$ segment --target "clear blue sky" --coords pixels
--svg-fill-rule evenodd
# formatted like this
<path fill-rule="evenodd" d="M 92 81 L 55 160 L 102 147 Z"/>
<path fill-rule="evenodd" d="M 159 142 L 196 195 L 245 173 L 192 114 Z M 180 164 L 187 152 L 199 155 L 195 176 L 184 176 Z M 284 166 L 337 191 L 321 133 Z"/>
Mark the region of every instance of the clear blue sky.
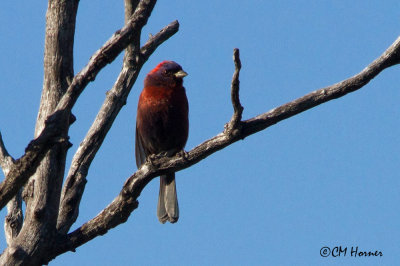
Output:
<path fill-rule="evenodd" d="M 155 216 L 159 182 L 155 180 L 145 189 L 139 199 L 140 205 L 127 222 L 70 253 L 59 257 L 49 265 L 343 265 L 394 265 L 398 263 L 400 244 L 400 194 L 399 153 L 400 145 L 399 70 L 397 66 L 384 72 L 361 90 L 318 107 L 282 122 L 221 151 L 190 168 L 177 173 L 177 185 L 181 216 L 177 224 L 161 225 Z M 400 35 L 400 5 L 398 1 L 218 1 L 201 1 L 159 1 L 144 32 L 144 40 L 175 19 L 180 21 L 180 31 L 157 51 L 145 65 L 131 94 L 91 167 L 79 217 L 73 229 L 95 216 L 119 193 L 123 183 L 136 169 L 134 157 L 134 134 L 137 100 L 142 87 L 144 75 L 159 62 L 166 59 L 178 61 L 189 74 L 185 80 L 190 106 L 190 131 L 187 150 L 222 131 L 232 112 L 230 100 L 230 83 L 233 71 L 232 49 L 239 47 L 243 66 L 241 74 L 241 95 L 245 119 L 267 111 L 316 89 L 333 84 L 357 73 L 378 56 Z M 0 129 L 9 151 L 15 157 L 20 157 L 32 137 L 40 98 L 43 75 L 43 53 L 46 1 L 4 1 L 0 10 Z M 123 23 L 123 1 L 101 1 L 81 1 L 78 13 L 75 46 L 75 72 L 79 71 L 87 62 L 89 58 Z M 68 158 L 68 164 L 122 67 L 120 57 L 113 64 L 106 67 L 86 89 L 73 111 L 77 118 L 70 131 L 72 144 Z M 363 251 L 382 251 L 383 257 L 356 258 L 352 257 L 322 258 L 319 250 L 325 246 L 359 247 Z M 6 247 L 2 238 L 0 249 Z"/>

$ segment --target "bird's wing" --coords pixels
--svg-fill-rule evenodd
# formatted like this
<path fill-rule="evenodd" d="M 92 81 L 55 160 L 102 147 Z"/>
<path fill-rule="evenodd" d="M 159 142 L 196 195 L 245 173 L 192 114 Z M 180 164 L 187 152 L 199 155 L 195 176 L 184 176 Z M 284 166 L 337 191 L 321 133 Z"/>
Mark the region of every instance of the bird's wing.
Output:
<path fill-rule="evenodd" d="M 141 137 L 136 127 L 135 142 L 135 151 L 136 163 L 138 168 L 144 163 L 145 163 L 146 158 L 146 154 Z"/>

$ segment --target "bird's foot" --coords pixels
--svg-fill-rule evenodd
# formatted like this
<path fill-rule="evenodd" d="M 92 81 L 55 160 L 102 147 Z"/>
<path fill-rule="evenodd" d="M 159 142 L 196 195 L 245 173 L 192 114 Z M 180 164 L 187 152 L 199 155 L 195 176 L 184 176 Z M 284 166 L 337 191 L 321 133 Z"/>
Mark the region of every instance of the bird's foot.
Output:
<path fill-rule="evenodd" d="M 176 154 L 183 159 L 183 160 L 188 161 L 189 156 L 188 153 L 189 152 L 187 152 L 183 149 Z"/>
<path fill-rule="evenodd" d="M 147 157 L 146 161 L 150 163 L 153 166 L 158 166 L 159 164 L 155 162 L 155 161 L 160 159 L 166 156 L 168 156 L 168 153 L 166 152 L 162 152 L 157 154 L 152 154 Z"/>

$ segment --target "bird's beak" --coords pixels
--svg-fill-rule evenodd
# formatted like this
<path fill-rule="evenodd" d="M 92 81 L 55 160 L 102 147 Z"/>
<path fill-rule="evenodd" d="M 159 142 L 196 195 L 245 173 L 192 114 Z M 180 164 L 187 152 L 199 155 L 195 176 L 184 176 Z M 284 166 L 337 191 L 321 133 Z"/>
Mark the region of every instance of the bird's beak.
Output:
<path fill-rule="evenodd" d="M 188 75 L 185 71 L 181 70 L 180 70 L 173 75 L 177 78 L 182 78 Z"/>

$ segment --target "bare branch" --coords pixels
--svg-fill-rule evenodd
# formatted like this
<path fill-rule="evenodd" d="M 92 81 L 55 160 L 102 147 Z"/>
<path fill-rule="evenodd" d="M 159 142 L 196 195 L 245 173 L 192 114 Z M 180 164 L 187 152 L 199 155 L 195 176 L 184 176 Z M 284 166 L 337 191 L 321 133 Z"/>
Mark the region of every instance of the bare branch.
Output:
<path fill-rule="evenodd" d="M 69 124 L 68 120 L 71 114 L 70 112 L 80 94 L 90 81 L 94 80 L 96 76 L 103 67 L 110 63 L 132 42 L 134 38 L 139 38 L 141 29 L 146 23 L 157 0 L 142 0 L 137 8 L 135 12 L 125 26 L 114 34 L 91 58 L 89 62 L 73 79 L 70 85 L 58 104 L 56 109 L 46 120 L 46 125 L 40 133 L 40 136 L 32 141 L 28 147 L 26 153 L 20 158 L 19 163 L 23 168 L 17 168 L 17 163 L 11 168 L 7 178 L 0 185 L 0 209 L 2 209 L 5 205 L 17 192 L 26 182 L 35 171 L 41 159 L 51 145 L 47 145 L 50 140 L 59 134 L 59 128 L 65 128 L 65 124 Z M 36 147 L 29 155 L 28 153 L 31 147 Z"/>
<path fill-rule="evenodd" d="M 375 60 L 358 74 L 348 79 L 335 84 L 312 92 L 300 98 L 273 109 L 267 112 L 245 121 L 244 122 L 242 137 L 243 138 L 262 130 L 281 121 L 326 102 L 343 96 L 347 94 L 355 91 L 363 87 L 383 70 L 387 68 L 400 63 L 400 37 L 398 37 L 394 43 L 378 58 Z"/>
<path fill-rule="evenodd" d="M 132 15 L 136 9 L 138 5 L 140 2 L 140 0 L 124 0 L 125 18 L 125 23 L 127 23 Z"/>
<path fill-rule="evenodd" d="M 142 0 L 132 16 L 123 28 L 115 33 L 91 58 L 87 66 L 76 75 L 60 103 L 57 107 L 57 110 L 71 110 L 77 99 L 80 94 L 89 82 L 94 80 L 97 75 L 103 67 L 114 60 L 128 45 L 132 43 L 134 39 L 139 38 L 142 27 L 146 24 L 148 19 L 155 4 L 156 0 Z"/>
<path fill-rule="evenodd" d="M 55 247 L 53 256 L 69 251 L 73 251 L 78 247 L 96 237 L 104 234 L 110 229 L 127 220 L 130 214 L 138 205 L 137 199 L 145 186 L 154 178 L 168 172 L 176 172 L 191 166 L 219 150 L 224 148 L 239 140 L 264 129 L 289 117 L 307 110 L 324 102 L 341 97 L 364 86 L 384 69 L 394 65 L 400 63 L 400 36 L 382 55 L 357 75 L 346 80 L 333 85 L 313 92 L 305 96 L 251 119 L 241 122 L 242 126 L 242 130 L 236 135 L 234 135 L 223 132 L 199 145 L 184 155 L 179 153 L 173 157 L 162 157 L 146 163 L 135 173 L 127 179 L 119 195 L 101 212 L 94 218 L 86 223 L 76 230 L 65 237 L 61 237 L 57 246 Z M 233 98 L 233 105 L 235 106 L 235 101 Z"/>
<path fill-rule="evenodd" d="M 25 154 L 21 158 L 17 159 L 10 169 L 5 179 L 0 184 L 0 209 L 2 209 L 7 203 L 21 188 L 34 173 L 40 162 L 46 154 L 45 150 L 46 150 L 57 144 L 68 143 L 68 139 L 62 138 L 57 139 L 53 137 L 60 133 L 60 128 L 57 128 L 58 123 L 50 125 L 46 131 L 43 131 L 41 135 L 31 142 L 25 150 Z"/>
<path fill-rule="evenodd" d="M 235 68 L 234 74 L 232 79 L 231 88 L 231 100 L 233 107 L 234 112 L 230 121 L 226 126 L 226 132 L 229 134 L 237 134 L 240 130 L 239 125 L 241 121 L 242 118 L 243 108 L 240 102 L 239 93 L 239 86 L 240 82 L 239 79 L 239 75 L 241 67 L 241 63 L 239 55 L 239 49 L 235 48 L 234 50 L 233 57 Z"/>
<path fill-rule="evenodd" d="M 4 228 L 6 239 L 7 245 L 10 245 L 11 241 L 17 236 L 22 226 L 23 221 L 22 206 L 22 202 L 21 191 L 19 191 L 16 196 L 15 196 L 8 202 L 7 207 L 7 214 L 5 218 Z M 0 164 L 3 170 L 5 177 L 7 177 L 9 171 L 15 162 L 15 161 L 9 154 L 6 149 L 2 139 L 1 132 L 0 133 Z"/>
<path fill-rule="evenodd" d="M 60 116 L 61 123 L 52 123 L 48 117 L 55 111 L 57 105 L 66 91 L 73 76 L 73 48 L 76 16 L 79 0 L 64 1 L 60 0 L 50 0 L 46 14 L 46 28 L 44 52 L 44 70 L 43 87 L 40 105 L 35 128 L 35 139 L 28 147 L 25 155 L 30 153 L 34 160 L 23 165 L 28 170 L 21 175 L 17 170 L 12 176 L 13 170 L 11 170 L 6 180 L 10 185 L 0 192 L 9 191 L 10 187 L 16 191 L 12 194 L 8 193 L 7 197 L 14 196 L 29 177 L 31 173 L 35 173 L 27 187 L 32 188 L 31 193 L 26 193 L 26 204 L 25 221 L 18 235 L 4 251 L 0 258 L 0 265 L 20 265 L 24 264 L 39 265 L 42 255 L 52 244 L 51 238 L 54 233 L 59 201 L 59 194 L 64 172 L 66 154 L 68 149 L 67 135 L 69 124 L 69 116 Z M 47 126 L 53 129 L 49 131 L 42 131 Z M 58 132 L 57 138 L 51 133 Z M 10 183 L 9 181 L 15 178 L 14 182 Z M 52 119 L 58 116 L 54 115 Z"/>
<path fill-rule="evenodd" d="M 1 132 L 0 133 L 0 165 L 3 171 L 5 177 L 7 176 L 12 166 L 14 165 L 15 161 L 9 154 L 5 147 L 2 137 Z"/>
<path fill-rule="evenodd" d="M 15 196 L 8 202 L 7 207 L 7 214 L 5 218 L 4 228 L 6 239 L 7 245 L 10 245 L 11 241 L 17 236 L 22 226 L 23 220 L 21 191 L 19 191 L 16 196 Z M 7 177 L 11 167 L 15 164 L 15 160 L 11 157 L 7 151 L 3 142 L 1 132 L 0 133 L 0 164 L 3 170 L 5 177 Z"/>
<path fill-rule="evenodd" d="M 123 62 L 123 65 L 127 67 L 133 66 L 135 61 L 137 61 L 135 57 L 139 53 L 137 53 L 140 48 L 140 38 L 135 38 L 132 43 L 127 46 Z M 124 0 L 125 18 L 125 25 L 129 20 L 132 15 L 138 6 L 138 5 L 140 1 L 138 0 Z"/>
<path fill-rule="evenodd" d="M 176 33 L 179 29 L 179 22 L 175 20 L 165 27 L 158 33 L 154 35 L 152 35 L 149 39 L 143 46 L 140 50 L 141 56 L 143 58 L 142 61 L 146 61 L 158 47 Z"/>

